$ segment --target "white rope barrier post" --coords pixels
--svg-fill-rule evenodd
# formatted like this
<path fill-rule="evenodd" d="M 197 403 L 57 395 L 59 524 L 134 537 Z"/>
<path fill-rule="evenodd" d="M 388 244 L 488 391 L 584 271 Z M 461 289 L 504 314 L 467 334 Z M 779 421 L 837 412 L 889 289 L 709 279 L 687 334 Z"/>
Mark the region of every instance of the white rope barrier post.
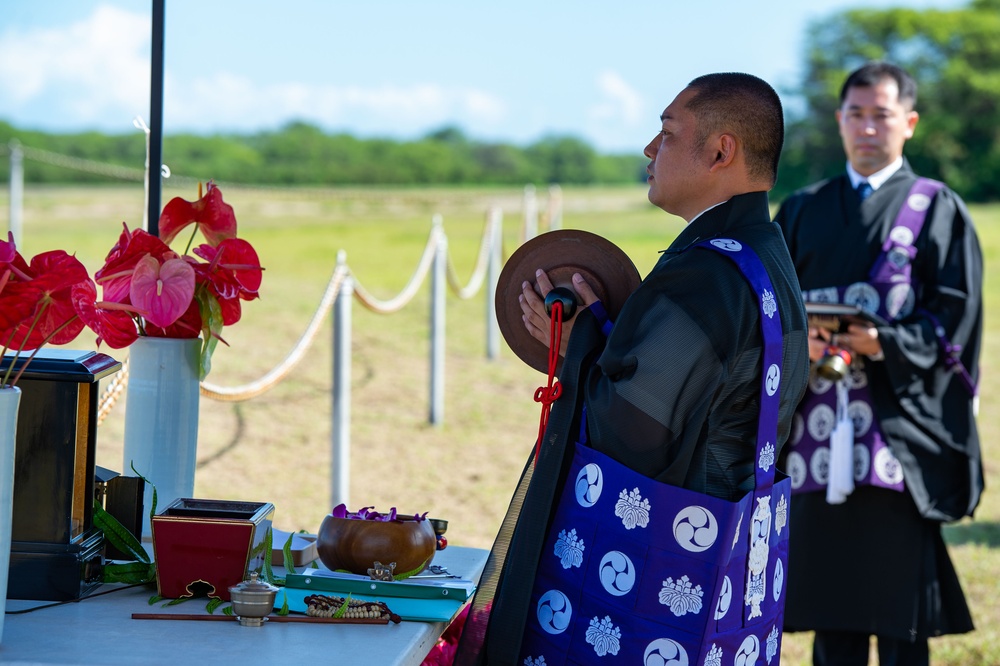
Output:
<path fill-rule="evenodd" d="M 9 144 L 10 154 L 9 211 L 9 230 L 18 244 L 23 242 L 22 232 L 23 202 L 23 152 L 17 139 L 12 139 Z"/>
<path fill-rule="evenodd" d="M 495 299 L 502 265 L 502 228 L 503 212 L 500 207 L 493 207 L 488 211 L 489 227 L 489 250 L 487 268 L 487 277 L 488 287 L 486 291 L 486 335 L 487 339 L 486 350 L 488 359 L 494 360 L 499 357 L 500 341 L 500 333 L 497 316 Z"/>
<path fill-rule="evenodd" d="M 354 295 L 353 278 L 348 274 L 344 278 L 337 295 L 334 308 L 333 335 L 332 455 L 331 476 L 332 506 L 349 503 L 350 459 L 351 357 L 351 343 L 352 317 L 351 306 Z M 346 264 L 346 254 L 342 249 L 338 253 L 337 262 L 339 268 Z"/>
<path fill-rule="evenodd" d="M 538 232 L 538 210 L 535 187 L 533 184 L 529 184 L 524 187 L 523 196 L 523 211 L 524 241 L 526 242 L 537 236 Z"/>
<path fill-rule="evenodd" d="M 430 395 L 429 424 L 436 425 L 442 423 L 444 416 L 444 379 L 445 366 L 444 362 L 445 344 L 445 292 L 447 284 L 447 239 L 442 227 L 442 217 L 437 213 L 433 218 L 433 226 L 435 242 L 434 258 L 432 270 L 430 328 Z"/>
<path fill-rule="evenodd" d="M 557 184 L 551 184 L 548 189 L 548 208 L 549 230 L 557 230 L 562 228 L 562 215 L 563 211 L 562 200 L 562 192 L 561 187 Z"/>

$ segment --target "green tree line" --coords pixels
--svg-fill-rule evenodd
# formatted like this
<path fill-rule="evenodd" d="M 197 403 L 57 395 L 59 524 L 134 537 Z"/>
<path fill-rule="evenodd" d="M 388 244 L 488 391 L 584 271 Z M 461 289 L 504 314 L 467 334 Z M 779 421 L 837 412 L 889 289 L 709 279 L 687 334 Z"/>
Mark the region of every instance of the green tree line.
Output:
<path fill-rule="evenodd" d="M 337 186 L 342 185 L 410 185 L 433 184 L 520 185 L 531 183 L 593 184 L 636 183 L 644 176 L 645 159 L 640 155 L 602 155 L 579 138 L 551 136 L 524 147 L 471 140 L 455 127 L 443 128 L 415 141 L 358 138 L 347 134 L 329 135 L 311 124 L 296 121 L 280 129 L 247 135 L 204 136 L 185 134 L 163 136 L 163 160 L 175 174 L 205 179 L 253 184 Z M 145 136 L 140 133 L 108 136 L 100 133 L 54 134 L 21 130 L 0 121 L 0 144 L 7 145 L 12 138 L 29 147 L 64 156 L 140 169 L 145 161 Z M 24 159 L 24 180 L 35 183 L 107 183 L 115 178 L 83 168 L 74 169 L 42 159 Z M 0 161 L 0 177 L 8 178 L 9 160 Z"/>
<path fill-rule="evenodd" d="M 944 180 L 969 201 L 1000 200 L 1000 0 L 972 0 L 967 6 L 949 10 L 893 8 L 847 10 L 817 20 L 808 27 L 802 80 L 795 89 L 784 91 L 784 97 L 804 103 L 791 106 L 778 182 L 771 196 L 777 201 L 803 185 L 842 171 L 845 160 L 834 116 L 842 82 L 850 71 L 869 59 L 888 59 L 911 71 L 919 83 L 917 106 L 921 118 L 914 138 L 907 143 L 905 154 L 919 174 Z M 234 182 L 285 185 L 412 185 L 435 184 L 517 185 L 529 183 L 594 184 L 637 183 L 644 179 L 646 159 L 639 154 L 603 155 L 579 138 L 553 135 L 526 146 L 476 141 L 454 127 L 443 128 L 414 141 L 358 138 L 347 134 L 327 134 L 314 125 L 296 121 L 278 130 L 246 135 L 168 135 L 163 138 L 163 159 L 177 175 Z M 26 146 L 98 162 L 137 168 L 145 162 L 145 141 L 140 133 L 112 136 L 92 132 L 59 135 L 19 130 L 0 120 L 0 148 L 16 137 Z M 112 181 L 112 177 L 35 160 L 24 161 L 25 180 L 38 183 L 95 183 Z M 9 162 L 0 159 L 0 178 L 7 179 Z"/>

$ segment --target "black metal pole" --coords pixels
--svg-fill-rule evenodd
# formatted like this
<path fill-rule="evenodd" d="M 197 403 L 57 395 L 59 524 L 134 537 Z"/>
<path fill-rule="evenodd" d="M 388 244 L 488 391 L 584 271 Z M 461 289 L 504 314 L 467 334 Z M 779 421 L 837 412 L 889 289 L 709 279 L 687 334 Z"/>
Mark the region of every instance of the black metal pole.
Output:
<path fill-rule="evenodd" d="M 149 234 L 159 236 L 158 223 L 161 207 L 162 167 L 163 89 L 164 73 L 164 32 L 165 0 L 152 0 L 152 32 L 150 105 L 149 190 L 147 217 Z"/>

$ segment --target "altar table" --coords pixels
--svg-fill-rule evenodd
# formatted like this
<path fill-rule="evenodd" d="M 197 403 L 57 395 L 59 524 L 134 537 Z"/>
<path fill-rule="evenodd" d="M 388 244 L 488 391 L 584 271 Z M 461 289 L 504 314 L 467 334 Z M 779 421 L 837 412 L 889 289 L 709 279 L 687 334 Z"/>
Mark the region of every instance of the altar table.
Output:
<path fill-rule="evenodd" d="M 203 613 L 208 600 L 202 596 L 174 606 L 163 607 L 165 600 L 149 606 L 148 602 L 156 590 L 147 586 L 128 588 L 118 585 L 102 585 L 88 598 L 23 614 L 8 614 L 13 611 L 44 606 L 53 602 L 8 599 L 4 631 L 0 645 L 0 663 L 24 666 L 59 664 L 103 665 L 215 664 L 311 666 L 315 664 L 356 664 L 360 666 L 419 665 L 449 623 L 404 621 L 399 624 L 377 625 L 323 624 L 266 622 L 262 627 L 243 627 L 236 621 L 134 620 L 132 613 Z M 435 554 L 433 562 L 462 577 L 478 581 L 488 554 L 486 550 L 451 545 Z"/>

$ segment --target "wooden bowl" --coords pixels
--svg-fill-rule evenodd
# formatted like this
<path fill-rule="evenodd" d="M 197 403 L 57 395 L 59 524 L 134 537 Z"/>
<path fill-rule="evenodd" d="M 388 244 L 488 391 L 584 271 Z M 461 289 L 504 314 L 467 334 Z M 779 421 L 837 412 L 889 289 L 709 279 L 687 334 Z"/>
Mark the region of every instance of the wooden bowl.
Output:
<path fill-rule="evenodd" d="M 317 547 L 319 558 L 326 567 L 332 570 L 344 570 L 364 576 L 376 561 L 386 566 L 395 561 L 394 574 L 417 573 L 430 564 L 437 546 L 436 533 L 428 520 L 417 521 L 408 516 L 400 516 L 394 521 L 384 521 L 341 518 L 327 515 L 321 525 L 318 535 Z"/>

